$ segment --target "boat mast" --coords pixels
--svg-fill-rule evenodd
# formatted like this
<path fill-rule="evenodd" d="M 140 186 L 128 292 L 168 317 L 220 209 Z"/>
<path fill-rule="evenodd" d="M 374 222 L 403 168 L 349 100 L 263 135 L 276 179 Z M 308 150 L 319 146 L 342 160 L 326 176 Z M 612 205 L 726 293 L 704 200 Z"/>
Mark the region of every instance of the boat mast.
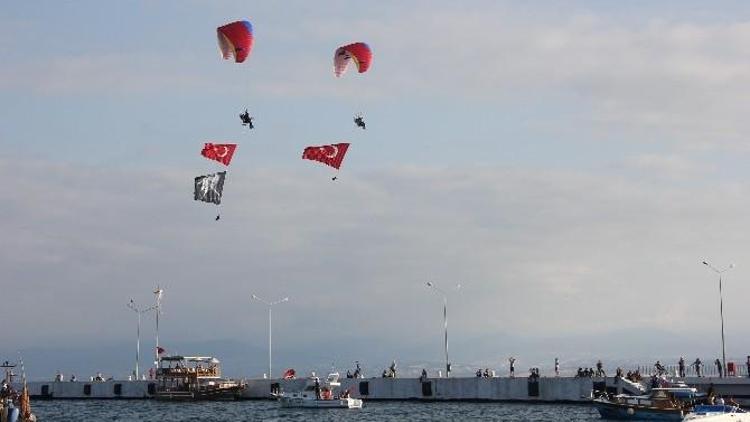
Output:
<path fill-rule="evenodd" d="M 157 288 L 154 292 L 156 296 L 156 303 L 155 307 L 156 311 L 156 324 L 155 341 L 156 345 L 155 350 L 155 359 L 154 364 L 158 367 L 160 362 L 159 347 L 159 318 L 161 311 L 161 301 L 163 294 L 163 290 L 158 285 Z"/>

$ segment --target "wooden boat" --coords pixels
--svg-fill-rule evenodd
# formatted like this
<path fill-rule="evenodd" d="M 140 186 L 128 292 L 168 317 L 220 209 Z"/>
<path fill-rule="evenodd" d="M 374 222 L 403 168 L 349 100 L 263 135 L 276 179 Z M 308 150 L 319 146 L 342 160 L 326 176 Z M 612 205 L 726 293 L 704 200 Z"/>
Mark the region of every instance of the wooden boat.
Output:
<path fill-rule="evenodd" d="M 653 388 L 649 395 L 639 395 L 635 396 L 622 394 L 613 396 L 605 395 L 595 399 L 594 404 L 602 417 L 606 419 L 637 420 L 678 421 L 682 421 L 685 415 L 692 411 L 695 401 L 700 395 L 695 388 L 683 386 L 677 387 Z"/>
<path fill-rule="evenodd" d="M 166 356 L 160 358 L 156 374 L 157 385 L 155 395 L 155 399 L 176 401 L 193 400 L 239 400 L 245 387 L 245 382 L 222 378 L 218 359 L 211 357 L 185 356 Z"/>

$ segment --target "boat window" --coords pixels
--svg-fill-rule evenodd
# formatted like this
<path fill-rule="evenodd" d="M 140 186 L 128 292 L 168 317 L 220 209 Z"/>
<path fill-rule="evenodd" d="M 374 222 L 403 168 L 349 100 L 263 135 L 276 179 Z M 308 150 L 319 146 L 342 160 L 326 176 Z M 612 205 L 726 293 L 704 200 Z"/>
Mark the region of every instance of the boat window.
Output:
<path fill-rule="evenodd" d="M 114 394 L 118 396 L 122 394 L 122 384 L 118 383 L 116 384 L 114 384 Z"/>
<path fill-rule="evenodd" d="M 85 384 L 83 389 L 84 395 L 91 395 L 91 384 Z"/>

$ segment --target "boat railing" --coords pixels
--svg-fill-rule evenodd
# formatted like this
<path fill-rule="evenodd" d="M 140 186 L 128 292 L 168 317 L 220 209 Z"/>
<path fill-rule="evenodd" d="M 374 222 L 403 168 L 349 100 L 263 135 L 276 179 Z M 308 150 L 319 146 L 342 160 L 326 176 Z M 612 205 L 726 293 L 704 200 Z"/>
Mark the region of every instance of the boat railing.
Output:
<path fill-rule="evenodd" d="M 609 400 L 618 404 L 657 408 L 678 408 L 684 406 L 681 402 L 672 398 L 662 397 L 654 398 L 656 397 L 638 396 L 615 396 Z"/>
<path fill-rule="evenodd" d="M 221 377 L 221 372 L 218 367 L 208 368 L 203 368 L 183 367 L 181 368 L 159 368 L 157 372 L 157 376 L 176 377 Z"/>

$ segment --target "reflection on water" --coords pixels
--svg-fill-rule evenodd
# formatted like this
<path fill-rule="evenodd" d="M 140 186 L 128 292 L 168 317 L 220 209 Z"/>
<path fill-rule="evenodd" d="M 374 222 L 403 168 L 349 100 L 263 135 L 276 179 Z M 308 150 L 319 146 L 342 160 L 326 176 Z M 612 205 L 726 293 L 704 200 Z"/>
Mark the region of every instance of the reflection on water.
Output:
<path fill-rule="evenodd" d="M 145 421 L 162 422 L 185 421 L 306 421 L 310 420 L 405 421 L 447 421 L 470 420 L 517 421 L 591 421 L 599 419 L 597 411 L 590 405 L 500 403 L 414 402 L 366 402 L 362 410 L 346 409 L 280 409 L 274 401 L 175 403 L 158 402 L 151 400 L 61 400 L 47 401 L 35 400 L 32 406 L 40 421 Z"/>

